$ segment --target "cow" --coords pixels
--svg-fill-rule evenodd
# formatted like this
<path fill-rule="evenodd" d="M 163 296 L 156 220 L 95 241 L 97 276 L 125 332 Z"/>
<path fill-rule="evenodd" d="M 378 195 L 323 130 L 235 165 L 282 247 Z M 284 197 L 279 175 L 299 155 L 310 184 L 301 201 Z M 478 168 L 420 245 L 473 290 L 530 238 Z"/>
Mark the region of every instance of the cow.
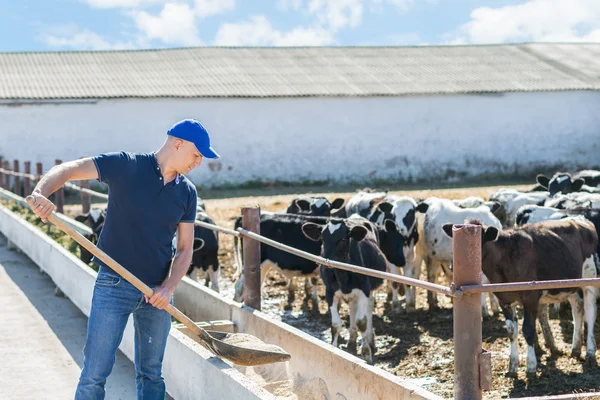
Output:
<path fill-rule="evenodd" d="M 564 195 L 557 195 L 553 198 L 548 199 L 544 204 L 546 206 L 560 209 L 573 210 L 596 209 L 600 208 L 600 194 L 577 192 Z"/>
<path fill-rule="evenodd" d="M 318 265 L 314 262 L 267 245 L 260 245 L 261 251 L 260 258 L 261 282 L 263 282 L 268 272 L 272 269 L 277 271 L 288 280 L 288 301 L 287 308 L 291 307 L 295 297 L 295 291 L 294 278 L 305 278 L 306 295 L 311 291 L 312 309 L 313 314 L 318 314 L 318 303 L 319 299 L 317 294 L 318 274 Z M 296 214 L 282 213 L 262 212 L 260 218 L 260 235 L 314 255 L 320 255 L 320 245 L 307 238 L 302 232 L 302 224 L 307 222 L 324 223 L 328 221 L 328 217 L 319 217 Z M 242 246 L 238 242 L 238 238 L 234 237 L 234 254 L 236 265 L 236 271 L 232 278 L 235 283 L 234 301 L 241 302 L 244 296 L 243 290 L 244 280 L 242 257 Z M 238 216 L 234 223 L 234 230 L 242 227 L 242 217 Z"/>
<path fill-rule="evenodd" d="M 341 198 L 337 198 L 331 203 L 327 198 L 303 195 L 293 199 L 289 204 L 286 210 L 286 213 L 300 214 L 316 216 L 331 216 L 332 212 L 334 213 L 344 206 L 345 200 Z"/>
<path fill-rule="evenodd" d="M 520 207 L 527 205 L 544 205 L 549 198 L 549 194 L 546 192 L 531 192 L 527 193 L 512 189 L 500 189 L 490 195 L 490 201 L 494 201 L 499 203 L 503 212 L 495 212 L 495 214 L 500 220 L 504 228 L 511 228 L 515 226 L 517 213 Z"/>
<path fill-rule="evenodd" d="M 418 204 L 417 209 L 419 216 L 419 227 L 421 240 L 416 245 L 415 268 L 420 272 L 422 262 L 425 261 L 427 272 L 427 281 L 435 282 L 441 270 L 448 277 L 452 277 L 451 266 L 453 259 L 453 252 L 452 241 L 443 233 L 442 226 L 447 223 L 460 223 L 469 218 L 479 218 L 489 225 L 501 229 L 503 224 L 496 218 L 488 207 L 484 206 L 473 208 L 461 208 L 457 206 L 451 200 L 434 197 L 430 197 Z M 493 294 L 489 295 L 492 309 L 491 313 L 487 306 L 486 295 L 482 293 L 481 297 L 482 305 L 482 312 L 485 317 L 493 315 L 498 308 L 497 301 Z M 437 309 L 437 294 L 428 290 L 428 303 L 430 309 Z M 485 276 L 481 278 L 485 281 Z"/>
<path fill-rule="evenodd" d="M 187 272 L 187 276 L 199 282 L 201 279 L 205 279 L 205 286 L 210 286 L 213 291 L 220 292 L 219 284 L 220 266 L 218 258 L 219 243 L 218 232 L 195 224 L 194 229 L 194 239 L 192 260 Z M 199 221 L 215 225 L 214 221 L 205 211 L 198 211 L 196 215 L 196 221 Z"/>
<path fill-rule="evenodd" d="M 319 273 L 317 269 L 318 265 L 311 261 L 267 245 L 261 245 L 261 278 L 263 282 L 269 269 L 275 269 L 288 280 L 288 304 L 290 308 L 295 298 L 295 287 L 292 279 L 299 277 L 305 277 L 305 288 L 307 295 L 312 288 L 312 313 L 318 313 L 318 303 L 317 286 Z M 310 222 L 324 225 L 331 219 L 327 217 L 318 217 L 296 214 L 265 212 L 261 214 L 260 235 L 314 255 L 320 255 L 320 245 L 306 238 L 301 229 L 303 223 Z M 384 220 L 383 226 L 376 226 L 378 237 L 378 244 L 381 250 L 389 261 L 402 265 L 405 263 L 403 249 L 404 238 L 399 232 L 393 220 Z M 237 271 L 234 276 L 235 286 L 234 301 L 242 302 L 243 297 L 243 278 L 241 249 L 236 238 L 234 236 L 234 254 L 236 258 Z M 241 227 L 241 217 L 238 217 L 234 223 L 235 230 Z"/>
<path fill-rule="evenodd" d="M 75 220 L 89 227 L 93 231 L 90 233 L 83 234 L 83 236 L 95 245 L 97 242 L 105 220 L 106 214 L 106 210 L 104 209 L 94 207 L 89 212 L 77 214 L 74 218 Z M 89 264 L 93 258 L 93 254 L 91 253 L 85 248 L 79 244 L 80 252 L 80 258 L 84 263 Z"/>
<path fill-rule="evenodd" d="M 600 188 L 600 171 L 596 170 L 583 170 L 573 174 L 566 172 L 556 172 L 550 179 L 541 173 L 536 176 L 538 184 L 548 189 L 548 191 L 551 198 L 558 194 L 565 194 L 582 191 L 593 192 L 598 192 L 594 189 Z"/>
<path fill-rule="evenodd" d="M 477 220 L 467 220 L 466 223 L 481 225 L 482 257 L 482 271 L 492 283 L 501 283 L 590 278 L 596 278 L 595 254 L 598 243 L 598 232 L 589 221 L 572 219 L 542 221 L 536 224 L 529 224 L 511 229 L 501 230 L 494 226 L 489 226 Z M 535 325 L 538 314 L 546 344 L 553 354 L 559 353 L 556 348 L 548 321 L 547 304 L 569 300 L 573 312 L 574 330 L 571 355 L 578 358 L 581 353 L 584 314 L 581 297 L 576 287 L 563 289 L 535 290 L 496 293 L 506 319 L 506 328 L 511 341 L 511 351 L 508 375 L 516 378 L 519 362 L 517 342 L 518 334 L 518 325 L 513 303 L 521 303 L 524 309 L 523 333 L 528 346 L 527 359 L 527 373 L 535 373 L 537 365 L 536 352 L 541 352 L 538 342 Z M 583 287 L 583 305 L 585 312 L 585 321 L 588 327 L 586 346 L 586 362 L 595 363 L 595 342 L 593 330 L 596 317 L 596 305 L 597 289 L 593 287 Z M 447 237 L 452 237 L 453 223 L 444 224 L 443 229 Z"/>
<path fill-rule="evenodd" d="M 371 293 L 383 284 L 383 279 L 335 268 L 320 267 L 321 276 L 326 288 L 326 299 L 331 315 L 331 330 L 333 346 L 338 347 L 338 342 L 342 325 L 338 310 L 342 299 L 349 304 L 349 316 L 350 320 L 348 350 L 352 353 L 356 353 L 357 330 L 360 331 L 362 339 L 361 355 L 369 364 L 373 364 L 373 356 L 376 350 L 372 319 L 374 307 L 374 298 Z M 387 271 L 387 260 L 379 248 L 377 236 L 377 230 L 374 224 L 361 216 L 355 214 L 345 219 L 332 218 L 327 224 L 319 224 L 308 222 L 302 225 L 302 231 L 307 238 L 321 244 L 321 256 L 329 260 L 356 265 L 378 271 Z"/>
<path fill-rule="evenodd" d="M 390 258 L 388 253 L 384 251 L 388 261 L 388 271 L 399 276 L 399 268 L 404 268 L 404 275 L 411 278 L 418 279 L 419 273 L 414 264 L 414 248 L 419 239 L 416 215 L 416 201 L 410 197 L 390 195 L 386 192 L 367 191 L 363 190 L 351 197 L 346 203 L 345 207 L 346 215 L 357 214 L 373 222 L 380 228 L 389 220 L 393 220 L 396 224 L 403 241 L 402 250 L 405 263 L 400 265 Z M 414 311 L 416 301 L 415 288 L 409 285 L 402 286 L 394 281 L 390 286 L 388 281 L 388 301 L 391 297 L 393 309 L 399 310 L 399 295 L 404 288 L 406 311 Z"/>

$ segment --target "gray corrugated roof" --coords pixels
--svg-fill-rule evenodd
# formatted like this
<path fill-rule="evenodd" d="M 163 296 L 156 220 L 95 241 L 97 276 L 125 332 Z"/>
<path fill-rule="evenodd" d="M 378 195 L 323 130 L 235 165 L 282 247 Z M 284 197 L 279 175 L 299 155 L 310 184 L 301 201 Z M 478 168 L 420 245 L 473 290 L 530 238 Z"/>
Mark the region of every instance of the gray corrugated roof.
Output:
<path fill-rule="evenodd" d="M 222 48 L 214 47 L 144 50 L 0 53 L 0 99 L 68 99 L 142 97 L 239 97 L 360 96 L 528 91 L 569 90 L 600 90 L 600 44 L 516 44 L 512 45 L 398 47 L 362 47 Z"/>

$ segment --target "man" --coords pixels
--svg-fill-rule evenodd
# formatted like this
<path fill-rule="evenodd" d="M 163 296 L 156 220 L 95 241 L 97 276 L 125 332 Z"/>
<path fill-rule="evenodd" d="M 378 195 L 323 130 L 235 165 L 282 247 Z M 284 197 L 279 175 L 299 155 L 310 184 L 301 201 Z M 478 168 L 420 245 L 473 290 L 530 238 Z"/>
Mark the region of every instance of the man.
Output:
<path fill-rule="evenodd" d="M 171 324 L 171 316 L 165 309 L 170 303 L 176 287 L 189 268 L 192 257 L 197 195 L 195 186 L 183 175 L 200 165 L 203 158 L 220 158 L 212 148 L 208 133 L 198 121 L 189 119 L 180 121 L 171 127 L 162 148 L 152 153 L 111 152 L 54 166 L 38 183 L 32 193 L 34 200 L 33 211 L 45 222 L 56 206 L 47 198 L 67 181 L 97 179 L 108 184 L 109 198 L 104 225 L 96 245 L 155 291 L 150 299 L 96 257 L 91 259 L 100 266 L 94 289 L 84 352 L 84 364 L 75 395 L 76 399 L 103 399 L 105 395 L 105 383 L 113 367 L 118 349 L 129 315 L 133 313 L 135 332 L 135 359 L 137 398 L 146 400 L 164 399 L 166 391 L 162 375 L 162 361 Z M 175 232 L 177 236 L 176 252 L 173 256 L 172 242 Z"/>

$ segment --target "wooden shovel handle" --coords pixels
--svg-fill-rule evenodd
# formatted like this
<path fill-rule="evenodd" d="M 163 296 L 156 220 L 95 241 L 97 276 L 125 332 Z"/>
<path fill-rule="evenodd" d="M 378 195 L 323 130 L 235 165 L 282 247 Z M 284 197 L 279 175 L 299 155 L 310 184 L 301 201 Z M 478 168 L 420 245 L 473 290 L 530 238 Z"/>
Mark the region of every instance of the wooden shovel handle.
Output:
<path fill-rule="evenodd" d="M 103 251 L 97 247 L 69 225 L 58 218 L 54 211 L 49 215 L 47 219 L 72 238 L 91 253 L 103 261 L 103 262 L 147 296 L 150 297 L 154 294 L 154 291 L 134 275 L 109 256 Z M 199 327 L 189 318 L 175 307 L 169 303 L 165 310 L 193 332 L 206 340 L 211 340 L 210 335 L 205 331 Z M 34 196 L 28 196 L 25 200 L 30 206 L 34 206 Z"/>

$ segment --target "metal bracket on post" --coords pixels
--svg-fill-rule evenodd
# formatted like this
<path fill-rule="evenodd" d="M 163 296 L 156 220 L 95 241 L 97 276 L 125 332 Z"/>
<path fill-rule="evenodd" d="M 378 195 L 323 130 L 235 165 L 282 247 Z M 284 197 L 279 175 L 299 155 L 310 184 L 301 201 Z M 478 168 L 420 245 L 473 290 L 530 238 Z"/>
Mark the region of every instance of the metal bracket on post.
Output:
<path fill-rule="evenodd" d="M 480 365 L 480 357 L 482 350 L 482 318 L 481 295 L 466 294 L 454 299 L 453 314 L 454 340 L 454 398 L 458 400 L 482 400 L 482 395 Z M 459 288 L 464 285 L 475 284 L 481 284 L 481 225 L 466 224 L 464 225 L 454 225 L 452 229 L 453 243 L 453 283 Z"/>
<path fill-rule="evenodd" d="M 479 381 L 481 390 L 488 391 L 492 389 L 492 371 L 491 352 L 483 348 L 482 351 L 478 356 L 479 372 Z"/>
<path fill-rule="evenodd" d="M 248 237 L 244 237 L 243 244 L 243 260 L 244 282 L 244 304 L 257 310 L 261 311 L 261 282 L 260 259 L 261 246 L 260 242 Z M 260 206 L 242 207 L 242 225 L 243 229 L 260 235 Z"/>

